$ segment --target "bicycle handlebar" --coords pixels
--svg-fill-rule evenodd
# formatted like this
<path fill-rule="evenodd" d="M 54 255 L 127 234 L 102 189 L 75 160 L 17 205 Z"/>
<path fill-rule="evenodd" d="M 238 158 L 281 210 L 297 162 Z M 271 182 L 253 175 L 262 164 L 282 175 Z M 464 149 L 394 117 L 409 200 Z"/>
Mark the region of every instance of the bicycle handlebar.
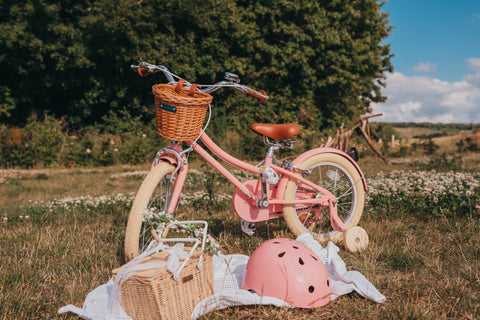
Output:
<path fill-rule="evenodd" d="M 223 87 L 231 87 L 236 89 L 242 93 L 253 97 L 258 100 L 259 104 L 267 100 L 268 96 L 264 90 L 257 91 L 245 85 L 239 84 L 240 80 L 238 76 L 232 73 L 226 72 L 225 75 L 225 80 L 216 83 L 212 85 L 198 85 L 200 91 L 207 93 L 213 92 Z M 165 66 L 157 65 L 150 64 L 142 61 L 139 65 L 131 65 L 131 69 L 137 69 L 140 76 L 144 77 L 152 73 L 163 72 L 167 78 L 170 83 L 175 85 L 179 82 L 175 80 L 175 78 L 180 79 L 180 77 L 170 72 Z M 186 81 L 185 82 L 186 87 L 190 87 L 192 84 Z"/>
<path fill-rule="evenodd" d="M 249 91 L 245 93 L 248 95 L 253 97 L 258 100 L 259 103 L 261 103 L 265 102 L 268 98 L 265 91 L 264 90 L 258 91 L 255 90 L 248 87 L 247 87 Z"/>

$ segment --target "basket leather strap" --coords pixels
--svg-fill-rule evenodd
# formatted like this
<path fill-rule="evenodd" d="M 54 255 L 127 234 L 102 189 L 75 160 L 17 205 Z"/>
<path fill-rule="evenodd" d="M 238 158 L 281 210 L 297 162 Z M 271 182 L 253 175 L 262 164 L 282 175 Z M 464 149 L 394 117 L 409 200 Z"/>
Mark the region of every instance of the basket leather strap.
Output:
<path fill-rule="evenodd" d="M 186 81 L 185 79 L 180 79 L 177 84 L 175 90 L 176 93 L 180 93 L 179 92 L 183 85 Z"/>
<path fill-rule="evenodd" d="M 180 79 L 177 84 L 175 88 L 175 92 L 178 93 L 180 92 L 180 90 L 183 86 L 186 81 L 185 79 Z M 194 93 L 198 86 L 197 84 L 192 84 L 189 90 L 188 95 L 190 96 L 194 96 Z"/>
<path fill-rule="evenodd" d="M 196 84 L 192 84 L 188 93 L 189 96 L 194 96 L 194 93 L 198 85 Z"/>

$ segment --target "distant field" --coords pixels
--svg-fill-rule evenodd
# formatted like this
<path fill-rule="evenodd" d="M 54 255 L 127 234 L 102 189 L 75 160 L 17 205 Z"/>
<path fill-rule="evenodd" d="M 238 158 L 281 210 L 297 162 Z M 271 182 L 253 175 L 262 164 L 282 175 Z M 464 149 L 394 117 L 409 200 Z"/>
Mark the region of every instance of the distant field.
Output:
<path fill-rule="evenodd" d="M 458 127 L 451 125 L 445 125 L 419 126 L 421 125 L 416 126 L 412 124 L 412 126 L 398 126 L 394 123 L 392 124 L 397 134 L 395 138 L 397 142 L 403 143 L 409 145 L 413 143 L 418 143 L 430 137 L 434 143 L 440 147 L 438 151 L 441 152 L 455 152 L 457 149 L 457 143 L 467 137 L 472 135 L 474 132 L 473 128 L 461 125 Z"/>

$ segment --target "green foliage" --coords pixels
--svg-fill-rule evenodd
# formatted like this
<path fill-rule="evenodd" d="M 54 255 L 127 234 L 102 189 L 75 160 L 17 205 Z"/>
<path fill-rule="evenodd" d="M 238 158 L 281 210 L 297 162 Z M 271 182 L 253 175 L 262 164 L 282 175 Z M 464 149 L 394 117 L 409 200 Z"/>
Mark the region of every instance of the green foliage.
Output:
<path fill-rule="evenodd" d="M 4 125 L 0 127 L 0 155 L 2 166 L 9 167 L 14 167 L 18 166 L 25 167 L 29 167 L 33 166 L 34 162 L 32 150 L 28 148 L 28 143 L 26 142 L 25 135 L 18 128 L 14 127 L 8 127 Z"/>
<path fill-rule="evenodd" d="M 6 119 L 12 124 L 21 124 L 25 128 L 1 127 L 1 161 L 4 166 L 65 165 L 106 165 L 121 162 L 138 163 L 150 158 L 157 141 L 162 141 L 155 132 L 153 102 L 150 86 L 164 80 L 160 75 L 142 79 L 128 69 L 131 64 L 143 60 L 168 66 L 174 72 L 193 82 L 210 83 L 221 80 L 226 70 L 239 74 L 243 82 L 255 88 L 266 90 L 270 98 L 263 106 L 250 98 L 226 89 L 215 93 L 213 118 L 208 132 L 217 141 L 226 140 L 237 144 L 231 146 L 240 157 L 247 158 L 264 151 L 261 139 L 246 129 L 253 122 L 299 123 L 304 131 L 303 149 L 318 146 L 319 131 L 338 125 L 366 112 L 370 102 L 384 101 L 381 91 L 385 71 L 392 71 L 390 48 L 381 41 L 389 35 L 388 16 L 380 11 L 382 4 L 374 0 L 332 0 L 324 2 L 297 0 L 228 1 L 208 0 L 200 2 L 167 0 L 159 2 L 115 0 L 73 1 L 44 0 L 15 2 L 0 0 L 0 120 Z M 29 120 L 29 114 L 48 114 L 53 117 L 41 122 Z M 57 125 L 54 119 L 63 119 Z"/>
<path fill-rule="evenodd" d="M 412 143 L 412 147 L 413 151 L 419 151 L 427 155 L 431 155 L 435 154 L 439 147 L 430 137 L 429 139 L 423 140 L 418 143 Z"/>
<path fill-rule="evenodd" d="M 382 141 L 386 142 L 390 141 L 392 135 L 398 136 L 397 132 L 396 132 L 394 127 L 389 123 L 371 123 L 370 126 L 371 131 L 370 133 L 372 138 L 376 140 L 382 139 Z"/>
<path fill-rule="evenodd" d="M 394 269 L 405 271 L 411 271 L 419 268 L 423 266 L 424 264 L 423 258 L 414 252 L 412 251 L 405 251 L 404 249 L 397 247 L 387 254 L 383 254 L 390 265 Z"/>
<path fill-rule="evenodd" d="M 20 129 L 13 127 L 4 126 L 0 128 L 0 157 L 1 163 L 7 167 L 13 167 L 17 166 L 26 167 L 31 167 L 40 163 L 47 166 L 58 162 L 58 158 L 62 145 L 64 137 L 61 131 L 60 122 L 51 117 L 46 116 L 43 121 L 39 121 L 34 117 L 30 118 L 26 126 Z"/>
<path fill-rule="evenodd" d="M 476 152 L 480 151 L 480 139 L 478 134 L 474 134 L 476 135 L 466 137 L 463 139 L 456 143 L 457 149 L 459 153 L 466 152 Z"/>
<path fill-rule="evenodd" d="M 387 175 L 378 174 L 376 178 L 368 180 L 369 192 L 367 196 L 372 214 L 379 212 L 394 216 L 406 214 L 413 214 L 426 221 L 440 217 L 454 218 L 464 216 L 478 217 L 480 213 L 480 177 L 477 172 L 473 174 L 451 171 L 447 172 L 425 171 L 416 172 L 396 170 Z M 431 165 L 438 165 L 441 161 L 449 166 L 441 168 L 447 170 L 453 167 L 450 158 L 441 160 L 432 160 Z"/>
<path fill-rule="evenodd" d="M 0 86 L 0 119 L 5 118 L 7 118 L 11 116 L 11 112 L 15 107 L 15 102 L 14 98 L 11 97 L 11 91 L 8 87 L 4 87 Z"/>
<path fill-rule="evenodd" d="M 43 173 L 40 173 L 36 175 L 35 179 L 40 180 L 48 180 L 48 178 L 49 178 L 47 174 Z"/>
<path fill-rule="evenodd" d="M 221 79 L 225 70 L 238 73 L 245 82 L 253 87 L 266 90 L 271 98 L 263 107 L 252 100 L 226 90 L 216 95 L 215 106 L 225 115 L 214 119 L 212 126 L 221 136 L 227 129 L 243 132 L 246 123 L 265 121 L 274 123 L 293 122 L 302 124 L 305 128 L 317 130 L 337 125 L 367 111 L 369 103 L 383 101 L 381 93 L 385 71 L 392 71 L 390 47 L 380 43 L 389 33 L 387 14 L 380 12 L 382 4 L 374 0 L 333 0 L 322 2 L 300 0 L 224 1 L 132 1 L 120 0 L 74 1 L 44 0 L 15 2 L 0 0 L 0 96 L 9 97 L 0 107 L 0 116 L 10 116 L 11 121 L 22 122 L 29 113 L 47 111 L 58 118 L 66 115 L 70 125 L 78 127 L 96 122 L 111 111 L 118 113 L 125 108 L 133 116 L 141 115 L 143 119 L 151 119 L 153 100 L 149 94 L 150 88 L 159 78 L 138 79 L 128 66 L 141 59 L 169 66 L 175 72 L 194 82 L 210 83 Z"/>
<path fill-rule="evenodd" d="M 156 130 L 156 125 L 152 119 L 146 126 L 139 117 L 133 117 L 124 110 L 117 114 L 110 111 L 108 115 L 103 118 L 105 124 L 103 127 L 105 136 L 111 136 L 108 143 L 103 142 L 103 153 L 107 151 L 111 153 L 112 149 L 119 154 L 119 158 L 122 159 L 122 163 L 128 163 L 132 164 L 139 163 L 144 163 L 151 160 L 162 144 L 164 145 L 165 140 L 159 136 Z M 114 137 L 118 137 L 121 139 L 116 142 Z M 117 147 L 113 146 L 117 143 Z"/>
<path fill-rule="evenodd" d="M 164 141 L 155 131 L 155 124 L 145 125 L 137 118 L 133 118 L 126 114 L 120 115 L 110 114 L 111 118 L 106 121 L 107 125 L 103 131 L 93 126 L 72 134 L 65 129 L 66 124 L 50 116 L 45 116 L 43 120 L 38 120 L 34 117 L 30 118 L 23 128 L 0 126 L 0 166 L 8 168 L 15 167 L 25 168 L 43 166 L 103 166 L 121 163 L 130 164 L 144 163 L 152 159 Z"/>
<path fill-rule="evenodd" d="M 422 122 L 418 123 L 410 122 L 394 122 L 396 123 L 389 123 L 396 128 L 426 128 L 439 131 L 450 131 L 448 132 L 457 131 L 470 131 L 468 130 L 478 131 L 478 124 L 448 123 L 436 123 Z"/>
<path fill-rule="evenodd" d="M 64 138 L 64 134 L 62 133 L 61 122 L 51 117 L 45 116 L 43 121 L 39 121 L 35 118 L 32 118 L 23 129 L 24 131 L 25 137 L 28 141 L 28 148 L 31 149 L 34 156 L 34 162 L 39 164 L 40 160 L 42 164 L 47 166 L 58 162 L 58 157 L 60 153 Z"/>
<path fill-rule="evenodd" d="M 422 166 L 421 164 L 420 166 L 427 170 L 433 168 L 440 171 L 460 171 L 462 167 L 462 155 L 450 155 L 446 153 L 440 154 L 433 154 L 430 158 L 429 162 Z"/>

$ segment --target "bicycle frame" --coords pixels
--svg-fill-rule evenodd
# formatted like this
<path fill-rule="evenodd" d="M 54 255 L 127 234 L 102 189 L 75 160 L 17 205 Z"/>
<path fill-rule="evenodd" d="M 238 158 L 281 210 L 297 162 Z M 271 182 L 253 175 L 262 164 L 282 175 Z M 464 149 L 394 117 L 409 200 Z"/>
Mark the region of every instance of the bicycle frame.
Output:
<path fill-rule="evenodd" d="M 240 160 L 228 154 L 212 141 L 206 133 L 202 133 L 200 139 L 210 151 L 221 159 L 240 169 L 259 175 L 255 190 L 262 190 L 261 194 L 257 191 L 249 190 L 248 186 L 241 182 L 227 169 L 195 141 L 185 141 L 188 145 L 215 169 L 237 188 L 234 198 L 238 205 L 234 205 L 236 213 L 244 220 L 250 222 L 263 221 L 283 216 L 280 206 L 287 205 L 317 205 L 323 207 L 329 207 L 331 223 L 334 230 L 343 232 L 347 229 L 337 214 L 336 197 L 332 193 L 293 172 L 294 165 L 289 168 L 284 168 L 273 164 L 273 157 L 266 154 L 263 166 L 270 167 L 282 176 L 273 191 L 269 184 L 261 181 L 260 168 Z M 163 153 L 158 154 L 154 164 L 160 161 L 167 161 L 177 166 L 178 175 L 167 212 L 169 214 L 173 214 L 177 206 L 186 177 L 188 169 L 188 164 L 180 144 L 174 143 L 167 148 L 162 149 Z M 323 195 L 319 198 L 284 200 L 284 193 L 287 183 L 292 178 Z M 323 149 L 316 152 L 333 152 L 328 147 Z M 239 205 L 246 210 L 236 210 Z M 338 154 L 338 149 L 333 151 Z M 365 187 L 365 182 L 362 178 Z"/>
<path fill-rule="evenodd" d="M 132 257 L 139 254 L 138 244 L 143 251 L 144 232 L 153 227 L 142 216 L 144 209 L 159 203 L 162 207 L 159 212 L 173 215 L 179 204 L 188 171 L 188 154 L 194 151 L 236 187 L 232 200 L 235 211 L 242 220 L 242 231 L 252 236 L 254 230 L 254 222 L 267 220 L 283 216 L 292 232 L 296 235 L 311 231 L 321 243 L 328 239 L 336 241 L 343 237 L 346 248 L 354 251 L 364 249 L 369 240 L 365 230 L 356 226 L 361 216 L 364 203 L 364 193 L 367 189 L 365 177 L 357 164 L 350 155 L 337 149 L 325 148 L 316 148 L 302 153 L 292 161 L 277 162 L 274 155 L 276 150 L 293 147 L 291 139 L 300 133 L 300 128 L 296 125 L 255 124 L 251 129 L 264 137 L 265 142 L 269 147 L 261 167 L 255 166 L 231 156 L 214 143 L 205 132 L 209 119 L 198 136 L 189 136 L 194 141 L 183 141 L 181 136 L 173 136 L 173 142 L 169 147 L 161 149 L 157 154 L 152 164 L 152 171 L 147 175 L 138 192 L 128 219 L 125 241 L 125 252 Z M 232 88 L 256 99 L 261 103 L 267 100 L 268 96 L 263 90 L 257 91 L 240 83 L 240 79 L 236 74 L 225 73 L 225 79 L 210 85 L 192 85 L 171 72 L 165 67 L 142 62 L 132 66 L 142 77 L 157 72 L 163 72 L 171 85 L 189 87 L 191 92 L 198 90 L 205 93 L 211 93 L 221 88 Z M 220 159 L 246 172 L 252 173 L 257 177 L 240 181 L 215 158 Z M 321 230 L 324 226 L 337 232 L 325 233 Z M 158 183 L 163 190 L 160 194 L 156 194 Z M 188 147 L 183 151 L 182 142 L 187 143 Z M 323 216 L 331 221 L 329 226 L 324 220 Z M 312 228 L 321 228 L 318 233 L 313 232 Z M 153 238 L 158 230 L 151 230 Z M 203 147 L 198 144 L 199 140 L 203 142 Z M 359 184 L 362 181 L 364 191 Z"/>

